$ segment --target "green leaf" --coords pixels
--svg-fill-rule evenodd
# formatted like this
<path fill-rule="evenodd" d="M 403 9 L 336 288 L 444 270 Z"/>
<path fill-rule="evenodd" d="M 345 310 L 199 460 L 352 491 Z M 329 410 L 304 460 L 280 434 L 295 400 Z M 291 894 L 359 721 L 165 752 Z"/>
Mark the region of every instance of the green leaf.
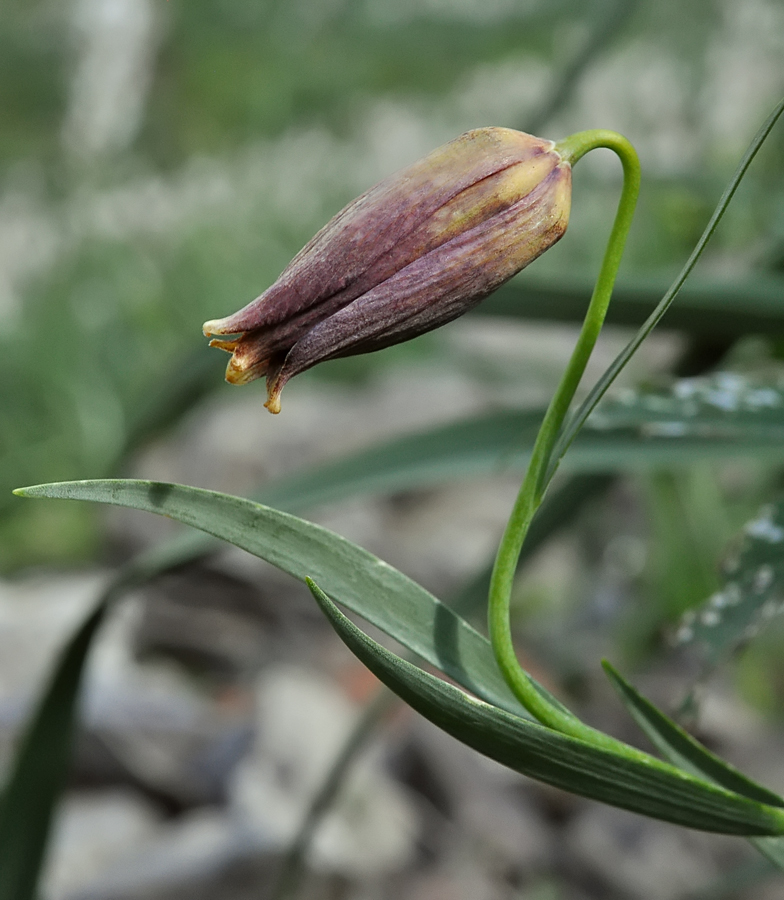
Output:
<path fill-rule="evenodd" d="M 423 716 L 468 746 L 518 772 L 567 791 L 639 813 L 689 827 L 732 834 L 779 833 L 784 825 L 784 811 L 755 802 L 693 777 L 668 764 L 642 754 L 631 759 L 520 718 L 470 696 L 400 658 L 373 641 L 346 618 L 316 584 L 308 582 L 317 601 L 346 645 L 378 678 Z"/>
<path fill-rule="evenodd" d="M 715 664 L 744 641 L 755 635 L 784 610 L 784 501 L 763 506 L 755 519 L 747 523 L 723 565 L 724 585 L 700 607 L 689 611 L 683 618 L 676 637 L 681 644 L 697 640 L 707 649 L 709 664 Z"/>
<path fill-rule="evenodd" d="M 105 614 L 105 603 L 101 602 L 79 628 L 63 651 L 53 673 L 50 684 L 24 735 L 0 801 L 0 900 L 31 900 L 36 895 L 38 875 L 45 848 L 54 807 L 65 784 L 70 763 L 76 716 L 76 707 L 85 659 L 93 637 Z"/>
<path fill-rule="evenodd" d="M 784 807 L 784 800 L 771 791 L 755 783 L 719 757 L 712 753 L 639 693 L 608 661 L 602 661 L 605 672 L 631 714 L 653 743 L 671 762 L 689 772 L 709 779 L 728 790 L 763 803 Z"/>
<path fill-rule="evenodd" d="M 698 377 L 678 379 L 665 388 L 642 390 L 628 389 L 606 399 L 594 412 L 588 422 L 590 429 L 611 429 L 636 428 L 640 438 L 658 436 L 683 437 L 699 436 L 719 441 L 732 440 L 754 444 L 758 438 L 780 446 L 784 436 L 784 373 L 778 368 L 761 374 L 721 371 Z"/>
<path fill-rule="evenodd" d="M 263 487 L 255 498 L 268 505 L 291 512 L 365 493 L 379 493 L 429 486 L 454 480 L 491 475 L 525 466 L 544 410 L 501 410 L 411 434 L 281 479 Z M 729 415 L 720 421 L 708 402 L 695 417 L 687 401 L 669 402 L 687 390 L 690 380 L 683 380 L 667 391 L 651 394 L 626 392 L 605 402 L 578 437 L 563 465 L 564 471 L 596 473 L 665 466 L 745 455 L 759 459 L 780 459 L 784 412 L 762 406 L 755 410 L 740 410 L 738 419 Z M 210 545 L 209 537 L 191 533 L 153 551 L 162 570 L 202 555 Z M 646 417 L 654 414 L 654 404 L 671 403 L 649 427 Z"/>
<path fill-rule="evenodd" d="M 500 410 L 406 436 L 287 477 L 263 487 L 256 497 L 266 504 L 290 511 L 299 511 L 323 503 L 338 501 L 357 494 L 416 488 L 525 467 L 544 410 L 528 410 Z M 648 395 L 623 393 L 618 400 L 608 401 L 582 431 L 564 463 L 565 470 L 575 472 L 605 472 L 685 464 L 691 461 L 728 458 L 742 454 L 759 459 L 777 459 L 781 457 L 782 419 L 777 409 L 744 410 L 720 423 L 708 404 L 695 418 L 683 404 L 649 426 L 645 424 L 645 414 L 650 412 L 653 402 L 646 399 Z M 208 544 L 204 539 L 191 536 L 168 548 L 172 565 L 203 553 Z M 678 381 L 670 392 L 675 394 L 684 389 Z"/>
<path fill-rule="evenodd" d="M 78 652 L 66 652 L 53 673 L 50 686 L 43 696 L 39 712 L 34 717 L 29 739 L 21 744 L 17 753 L 15 774 L 9 779 L 4 798 L 0 802 L 0 871 L 9 879 L 16 878 L 14 866 L 24 866 L 24 893 L 2 893 L 6 886 L 0 875 L 0 900 L 19 900 L 30 896 L 29 889 L 35 883 L 36 859 L 39 865 L 52 812 L 59 790 L 58 786 L 64 783 L 69 762 L 69 737 L 75 712 L 76 689 L 86 657 L 90 641 L 108 604 L 128 588 L 149 579 L 179 561 L 202 552 L 211 540 L 207 535 L 191 532 L 141 555 L 121 569 L 120 573 L 72 641 L 79 648 Z M 314 492 L 320 497 L 329 496 L 329 486 L 319 492 L 319 479 L 311 479 L 309 491 L 307 476 L 287 488 L 285 482 L 276 486 L 278 500 L 293 507 L 313 502 Z M 47 802 L 41 806 L 39 815 L 29 828 L 19 827 L 19 819 L 9 811 L 29 806 L 26 796 L 32 789 L 37 792 L 37 803 L 44 796 L 40 787 L 48 781 L 51 785 Z M 339 495 L 357 484 L 349 479 L 350 471 L 339 466 L 333 484 L 340 487 Z M 49 753 L 45 761 L 46 771 L 42 771 L 38 739 L 43 734 L 46 746 L 57 748 L 56 733 L 62 741 L 60 752 Z M 3 848 L 12 854 L 14 865 L 6 864 Z M 15 840 L 3 840 L 4 836 L 12 833 Z M 383 453 L 380 467 L 383 473 Z M 315 806 L 321 810 L 321 801 Z"/>
<path fill-rule="evenodd" d="M 258 498 L 266 504 L 290 511 L 342 499 L 347 493 L 389 492 L 484 475 L 511 467 L 520 468 L 525 464 L 545 410 L 528 410 L 502 410 L 451 423 L 395 439 L 284 479 L 279 484 L 262 488 Z"/>
<path fill-rule="evenodd" d="M 620 469 L 682 465 L 687 461 L 726 458 L 742 454 L 757 458 L 781 459 L 784 436 L 784 394 L 778 380 L 765 381 L 731 373 L 720 373 L 708 379 L 681 379 L 664 391 L 626 391 L 609 400 L 596 411 L 577 438 L 562 466 L 568 471 L 610 472 Z M 292 510 L 341 499 L 348 493 L 380 492 L 427 486 L 455 479 L 482 476 L 525 466 L 545 410 L 501 410 L 412 434 L 290 477 L 261 491 L 258 498 L 267 504 Z"/>
<path fill-rule="evenodd" d="M 0 900 L 29 900 L 36 896 L 37 881 L 54 809 L 67 779 L 78 707 L 78 696 L 89 649 L 109 606 L 130 588 L 144 582 L 159 569 L 159 561 L 154 553 L 148 553 L 126 565 L 101 594 L 92 610 L 73 634 L 54 665 L 46 688 L 17 748 L 9 775 L 0 795 Z"/>
<path fill-rule="evenodd" d="M 749 779 L 728 763 L 708 750 L 643 696 L 616 671 L 608 662 L 604 661 L 603 665 L 608 676 L 632 716 L 657 749 L 670 761 L 685 771 L 707 779 L 720 786 L 748 798 L 784 808 L 784 800 L 769 790 Z M 778 867 L 784 869 L 784 838 L 768 838 L 751 838 L 751 843 L 765 856 Z"/>
<path fill-rule="evenodd" d="M 733 339 L 750 334 L 774 335 L 784 333 L 784 278 L 772 274 L 756 273 L 741 282 L 688 280 L 679 291 L 677 304 L 668 310 L 664 326 L 697 335 Z M 593 288 L 593 279 L 555 278 L 544 281 L 527 273 L 503 286 L 468 315 L 475 316 L 494 316 L 532 320 L 582 322 Z M 634 280 L 618 281 L 606 318 L 608 324 L 638 327 L 642 325 L 668 290 L 668 282 L 659 278 L 638 278 Z"/>
<path fill-rule="evenodd" d="M 190 487 L 156 482 L 103 480 L 53 484 L 20 489 L 20 496 L 86 500 L 124 506 L 164 515 L 236 545 L 303 581 L 307 577 L 316 578 L 330 590 L 344 597 L 346 605 L 473 692 L 495 704 L 525 715 L 499 672 L 488 640 L 414 581 L 365 550 L 322 527 L 251 501 Z"/>
<path fill-rule="evenodd" d="M 524 469 L 544 411 L 538 410 L 500 410 L 402 437 L 294 474 L 261 488 L 255 499 L 290 513 L 364 493 L 379 493 L 430 486 L 454 480 L 491 475 L 511 469 Z M 736 457 L 741 454 L 756 458 L 780 459 L 784 416 L 763 407 L 754 412 L 746 411 L 733 427 L 731 417 L 720 425 L 708 402 L 696 417 L 687 402 L 667 407 L 667 414 L 650 428 L 646 422 L 662 392 L 652 395 L 658 399 L 649 402 L 646 394 L 624 393 L 616 400 L 606 401 L 579 435 L 562 467 L 567 471 L 592 473 L 687 464 L 691 461 Z M 155 550 L 161 569 L 182 563 L 205 552 L 210 539 L 199 535 L 187 535 Z M 675 397 L 686 390 L 687 381 L 675 383 L 668 394 Z"/>

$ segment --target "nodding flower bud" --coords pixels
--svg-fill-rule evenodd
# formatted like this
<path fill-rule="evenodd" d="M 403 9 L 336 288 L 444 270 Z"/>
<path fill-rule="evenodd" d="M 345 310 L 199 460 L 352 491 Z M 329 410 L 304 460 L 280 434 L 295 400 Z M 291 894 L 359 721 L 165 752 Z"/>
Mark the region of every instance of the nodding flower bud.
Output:
<path fill-rule="evenodd" d="M 324 360 L 373 351 L 415 337 L 460 316 L 553 245 L 565 233 L 570 211 L 571 165 L 556 151 L 554 143 L 509 129 L 490 127 L 467 132 L 405 169 L 385 179 L 344 208 L 303 248 L 269 289 L 233 316 L 204 323 L 204 334 L 233 336 L 210 343 L 233 354 L 226 371 L 226 381 L 241 385 L 266 374 L 269 411 L 280 411 L 280 391 L 291 377 Z"/>

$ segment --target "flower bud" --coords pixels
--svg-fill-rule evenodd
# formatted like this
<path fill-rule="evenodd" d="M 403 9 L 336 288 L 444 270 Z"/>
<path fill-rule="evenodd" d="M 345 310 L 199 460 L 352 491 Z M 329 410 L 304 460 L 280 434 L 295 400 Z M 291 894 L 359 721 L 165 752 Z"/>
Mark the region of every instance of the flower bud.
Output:
<path fill-rule="evenodd" d="M 429 331 L 463 314 L 556 242 L 566 230 L 570 210 L 571 168 L 548 141 L 508 129 L 491 127 L 468 132 L 371 188 L 336 215 L 299 253 L 270 288 L 233 316 L 204 323 L 204 335 L 237 335 L 230 340 L 211 340 L 211 344 L 232 353 L 226 372 L 227 381 L 241 385 L 266 374 L 268 396 L 267 409 L 280 412 L 280 392 L 288 379 L 321 361 L 380 349 Z"/>

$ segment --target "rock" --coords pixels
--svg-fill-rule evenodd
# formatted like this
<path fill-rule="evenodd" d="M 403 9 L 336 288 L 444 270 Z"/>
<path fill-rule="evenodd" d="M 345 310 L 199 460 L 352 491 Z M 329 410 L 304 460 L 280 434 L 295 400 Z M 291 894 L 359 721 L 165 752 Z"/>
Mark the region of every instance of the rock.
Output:
<path fill-rule="evenodd" d="M 283 665 L 270 668 L 259 681 L 257 699 L 258 734 L 254 748 L 235 771 L 230 789 L 233 813 L 280 846 L 291 842 L 308 808 L 355 723 L 357 713 L 342 693 L 316 672 Z M 411 858 L 417 830 L 417 815 L 403 792 L 385 773 L 376 747 L 358 757 L 341 792 L 315 835 L 309 862 L 322 872 L 335 872 L 351 877 L 366 878 L 402 868 Z"/>
<path fill-rule="evenodd" d="M 747 857 L 745 844 L 736 838 L 695 832 L 608 807 L 590 804 L 575 816 L 565 832 L 565 848 L 577 863 L 586 870 L 591 878 L 598 878 L 607 888 L 620 893 L 631 900 L 679 900 L 716 879 L 722 869 Z"/>
<path fill-rule="evenodd" d="M 75 575 L 38 576 L 16 581 L 0 581 L 0 771 L 8 764 L 13 741 L 32 709 L 45 683 L 58 652 L 96 601 L 107 576 L 102 571 Z"/>
<path fill-rule="evenodd" d="M 424 774 L 437 783 L 433 786 L 423 785 L 420 773 L 418 788 L 433 796 L 433 791 L 440 791 L 444 799 L 441 804 L 443 814 L 456 832 L 454 840 L 461 854 L 470 853 L 480 868 L 492 872 L 501 880 L 511 874 L 528 878 L 534 873 L 549 868 L 556 856 L 556 836 L 527 793 L 526 781 L 523 777 L 476 753 L 419 717 L 414 717 L 411 726 L 411 739 L 413 748 L 424 755 L 427 765 Z"/>
<path fill-rule="evenodd" d="M 43 879 L 43 896 L 48 900 L 64 900 L 84 890 L 85 886 L 100 880 L 106 872 L 121 863 L 137 857 L 139 849 L 150 842 L 157 833 L 162 817 L 153 805 L 137 792 L 114 788 L 109 790 L 71 793 L 64 799 L 55 820 L 49 857 Z"/>

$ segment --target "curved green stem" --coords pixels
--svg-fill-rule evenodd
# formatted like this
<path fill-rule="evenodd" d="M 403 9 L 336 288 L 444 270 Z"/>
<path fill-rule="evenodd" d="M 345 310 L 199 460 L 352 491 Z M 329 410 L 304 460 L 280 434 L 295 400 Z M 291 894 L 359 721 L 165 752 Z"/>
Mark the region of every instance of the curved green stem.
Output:
<path fill-rule="evenodd" d="M 593 387 L 586 398 L 575 412 L 559 436 L 548 470 L 548 476 L 555 471 L 560 460 L 604 394 L 631 358 L 643 341 L 665 314 L 673 302 L 710 240 L 750 165 L 776 123 L 784 112 L 784 97 L 761 126 L 741 160 L 731 180 L 725 189 L 702 235 L 681 271 L 654 310 L 635 335 Z"/>
<path fill-rule="evenodd" d="M 613 150 L 622 162 L 624 178 L 620 201 L 600 271 L 579 337 L 570 360 L 546 413 L 536 440 L 528 469 L 500 544 L 492 575 L 489 594 L 489 633 L 496 659 L 508 684 L 522 704 L 542 723 L 565 733 L 615 747 L 619 742 L 581 723 L 576 717 L 541 694 L 518 662 L 513 645 L 510 622 L 510 601 L 514 575 L 524 539 L 553 474 L 549 469 L 553 448 L 604 321 L 638 196 L 640 180 L 639 160 L 633 146 L 620 135 L 609 131 L 593 130 L 575 134 L 556 145 L 556 150 L 572 165 L 591 149 L 606 148 Z"/>

